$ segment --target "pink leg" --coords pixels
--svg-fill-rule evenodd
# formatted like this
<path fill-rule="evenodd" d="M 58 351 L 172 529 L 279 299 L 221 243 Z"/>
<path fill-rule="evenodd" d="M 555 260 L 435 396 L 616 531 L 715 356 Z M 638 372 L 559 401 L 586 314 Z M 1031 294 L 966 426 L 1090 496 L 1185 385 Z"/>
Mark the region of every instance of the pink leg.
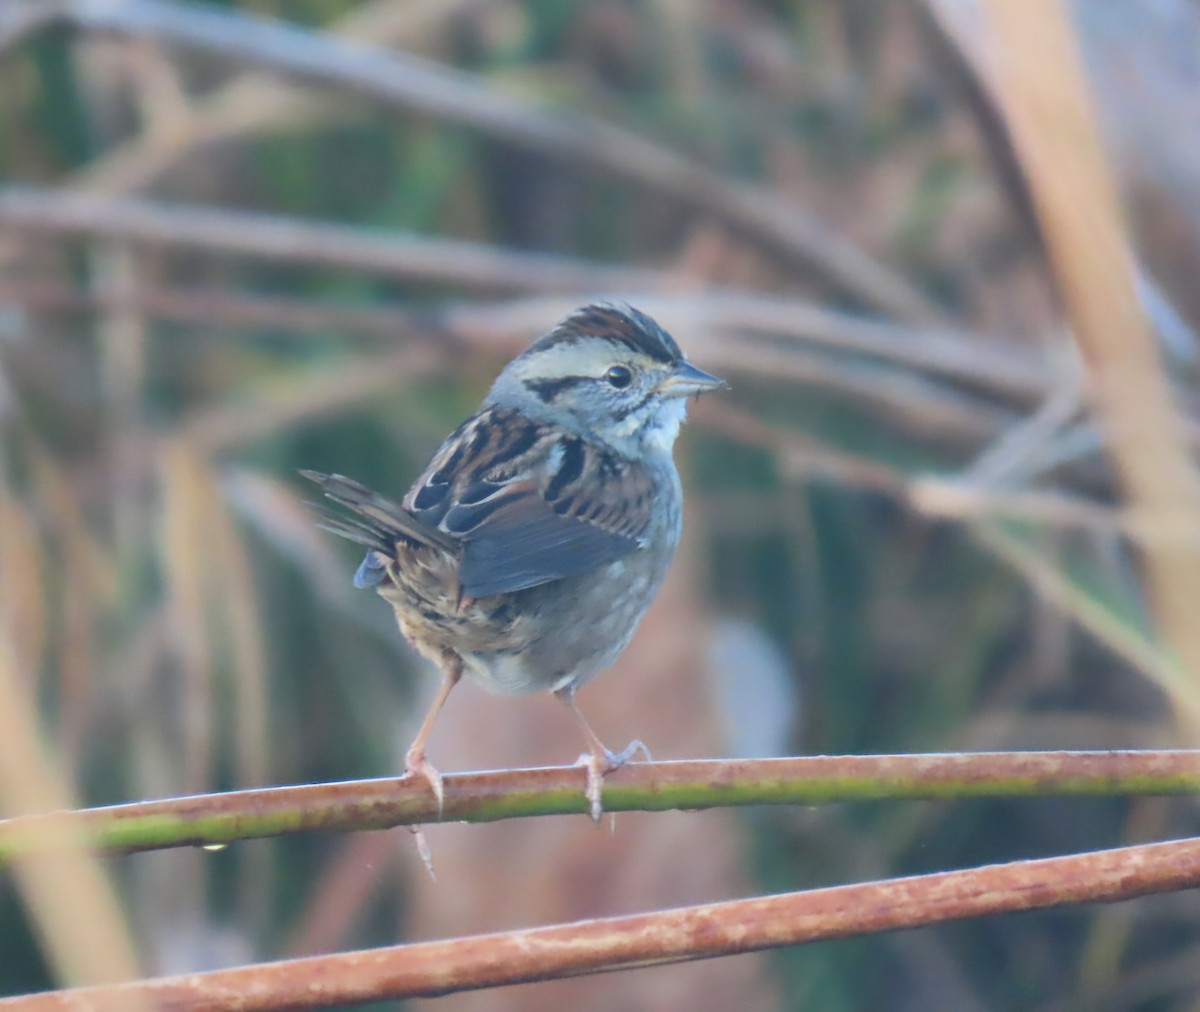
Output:
<path fill-rule="evenodd" d="M 444 795 L 442 778 L 439 772 L 426 758 L 426 744 L 438 716 L 450 693 L 461 678 L 463 666 L 462 658 L 451 651 L 444 651 L 443 657 L 441 685 L 418 731 L 406 753 L 406 773 L 421 777 L 427 781 L 438 803 L 439 820 L 444 809 Z"/>
<path fill-rule="evenodd" d="M 584 766 L 587 772 L 586 798 L 589 802 L 591 818 L 598 823 L 602 813 L 601 791 L 605 775 L 625 765 L 640 750 L 649 760 L 649 751 L 639 739 L 631 742 L 619 753 L 614 754 L 602 742 L 591 727 L 574 700 L 574 688 L 567 687 L 555 691 L 555 695 L 573 711 L 583 733 L 590 753 L 581 756 L 577 764 Z"/>

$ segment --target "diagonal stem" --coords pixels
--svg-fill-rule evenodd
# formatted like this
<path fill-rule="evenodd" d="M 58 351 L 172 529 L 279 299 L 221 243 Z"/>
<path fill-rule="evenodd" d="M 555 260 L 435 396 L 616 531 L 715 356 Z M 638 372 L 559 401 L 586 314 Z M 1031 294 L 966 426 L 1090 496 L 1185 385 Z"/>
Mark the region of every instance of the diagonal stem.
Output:
<path fill-rule="evenodd" d="M 606 780 L 605 805 L 608 811 L 694 809 L 759 804 L 818 805 L 848 801 L 935 800 L 1000 797 L 1184 795 L 1200 793 L 1200 751 L 981 753 L 873 756 L 831 756 L 775 759 L 633 763 Z M 0 821 L 0 868 L 19 855 L 52 847 L 63 824 L 76 833 L 82 825 L 87 841 L 99 852 L 116 854 L 183 846 L 211 845 L 305 831 L 358 831 L 437 822 L 437 804 L 424 783 L 414 778 L 382 779 L 264 789 L 160 800 L 70 813 L 69 819 L 30 816 Z M 579 768 L 561 767 L 447 775 L 445 779 L 445 819 L 480 823 L 524 816 L 586 813 L 590 808 L 579 788 Z"/>
<path fill-rule="evenodd" d="M 1200 840 L 1196 838 L 1082 854 L 710 904 L 501 933 L 327 955 L 104 988 L 57 992 L 0 1000 L 0 1012 L 53 1012 L 145 997 L 158 1007 L 255 1010 L 316 1008 L 387 999 L 429 996 L 641 966 L 680 962 L 1012 912 L 1087 902 L 1110 902 L 1200 885 Z"/>

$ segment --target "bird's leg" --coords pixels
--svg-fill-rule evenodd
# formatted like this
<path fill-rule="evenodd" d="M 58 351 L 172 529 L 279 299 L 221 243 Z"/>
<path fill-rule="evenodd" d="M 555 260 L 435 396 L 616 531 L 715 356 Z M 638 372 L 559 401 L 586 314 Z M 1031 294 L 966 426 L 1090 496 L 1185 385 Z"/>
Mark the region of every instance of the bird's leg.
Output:
<path fill-rule="evenodd" d="M 438 716 L 452 690 L 462 676 L 463 662 L 460 655 L 446 649 L 443 653 L 441 666 L 442 680 L 437 693 L 417 733 L 407 751 L 405 759 L 406 773 L 424 778 L 429 785 L 437 801 L 439 819 L 443 816 L 444 794 L 441 774 L 426 758 L 426 744 Z"/>
<path fill-rule="evenodd" d="M 602 814 L 601 791 L 605 775 L 625 765 L 640 751 L 649 761 L 650 753 L 640 740 L 631 741 L 620 753 L 613 753 L 606 747 L 593 730 L 576 703 L 573 686 L 564 686 L 553 693 L 573 711 L 585 738 L 589 752 L 580 756 L 577 764 L 585 767 L 587 775 L 586 797 L 590 806 L 592 820 L 598 823 Z"/>

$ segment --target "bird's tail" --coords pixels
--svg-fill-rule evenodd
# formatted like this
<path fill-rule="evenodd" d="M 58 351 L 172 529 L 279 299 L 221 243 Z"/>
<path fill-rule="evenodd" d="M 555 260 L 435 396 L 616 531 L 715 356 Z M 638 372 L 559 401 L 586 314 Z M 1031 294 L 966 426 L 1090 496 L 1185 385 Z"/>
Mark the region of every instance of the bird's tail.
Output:
<path fill-rule="evenodd" d="M 319 520 L 319 527 L 366 547 L 369 552 L 354 577 L 357 586 L 372 586 L 383 578 L 384 560 L 394 558 L 397 540 L 405 540 L 415 545 L 454 551 L 455 545 L 448 535 L 418 519 L 402 506 L 353 479 L 340 475 L 301 469 L 300 474 L 318 485 L 326 497 L 345 509 L 349 515 L 322 509 Z"/>

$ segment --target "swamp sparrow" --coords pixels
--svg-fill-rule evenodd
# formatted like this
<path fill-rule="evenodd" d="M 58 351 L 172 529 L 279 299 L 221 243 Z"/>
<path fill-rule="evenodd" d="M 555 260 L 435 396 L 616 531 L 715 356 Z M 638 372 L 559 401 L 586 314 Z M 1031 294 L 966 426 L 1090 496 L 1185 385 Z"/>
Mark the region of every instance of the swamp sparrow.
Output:
<path fill-rule="evenodd" d="M 463 673 L 490 691 L 508 694 L 550 690 L 573 709 L 587 741 L 587 794 L 594 819 L 599 817 L 602 776 L 631 759 L 640 741 L 616 755 L 604 747 L 575 704 L 575 690 L 616 660 L 659 589 L 680 538 L 682 491 L 672 452 L 691 395 L 723 387 L 725 382 L 689 364 L 668 332 L 636 309 L 600 304 L 579 309 L 505 366 L 479 410 L 449 436 L 399 505 L 344 476 L 302 471 L 348 513 L 324 518 L 323 526 L 368 548 L 353 580 L 358 588 L 374 587 L 392 606 L 404 637 L 442 669 L 442 685 L 406 755 L 407 771 L 425 778 L 442 806 L 442 778 L 426 758 L 426 743 L 439 711 Z"/>

